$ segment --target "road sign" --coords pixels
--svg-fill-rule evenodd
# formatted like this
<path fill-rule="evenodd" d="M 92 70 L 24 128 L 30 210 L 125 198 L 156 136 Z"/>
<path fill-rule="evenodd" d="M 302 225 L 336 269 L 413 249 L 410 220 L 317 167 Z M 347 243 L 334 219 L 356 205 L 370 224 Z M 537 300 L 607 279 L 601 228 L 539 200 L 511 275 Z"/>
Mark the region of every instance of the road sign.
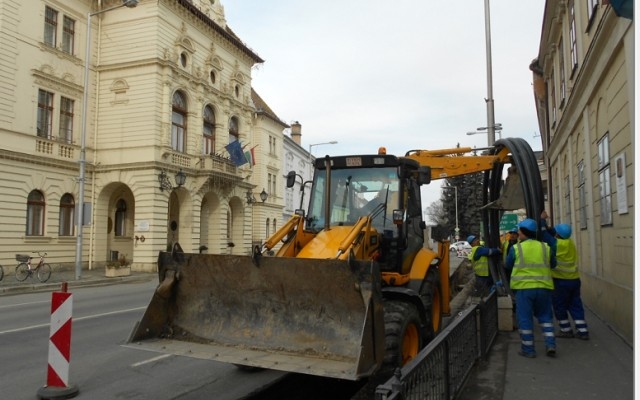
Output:
<path fill-rule="evenodd" d="M 518 218 L 517 214 L 511 214 L 505 213 L 502 217 L 500 221 L 500 228 L 499 226 L 500 231 L 508 231 L 516 226 L 518 222 Z"/>

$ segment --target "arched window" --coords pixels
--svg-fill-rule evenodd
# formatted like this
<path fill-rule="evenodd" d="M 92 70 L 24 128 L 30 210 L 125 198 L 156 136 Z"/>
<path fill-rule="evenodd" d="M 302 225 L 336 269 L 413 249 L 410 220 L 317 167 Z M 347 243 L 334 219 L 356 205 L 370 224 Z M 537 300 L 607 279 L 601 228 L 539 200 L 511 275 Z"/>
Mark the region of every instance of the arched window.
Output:
<path fill-rule="evenodd" d="M 172 120 L 171 143 L 172 149 L 181 152 L 185 152 L 186 142 L 187 120 L 187 108 L 185 96 L 182 92 L 176 91 L 173 96 L 172 103 Z"/>
<path fill-rule="evenodd" d="M 239 132 L 238 121 L 236 117 L 231 117 L 230 121 L 229 122 L 229 143 L 239 140 Z"/>
<path fill-rule="evenodd" d="M 34 190 L 28 195 L 27 207 L 26 236 L 44 236 L 44 227 L 45 205 L 44 195 L 38 190 Z"/>
<path fill-rule="evenodd" d="M 127 207 L 126 203 L 123 199 L 119 199 L 116 204 L 115 217 L 115 228 L 114 233 L 116 237 L 122 237 L 126 236 L 126 222 L 127 214 L 126 216 Z"/>
<path fill-rule="evenodd" d="M 203 154 L 208 155 L 213 154 L 215 150 L 215 115 L 213 109 L 209 104 L 204 108 L 203 117 Z"/>
<path fill-rule="evenodd" d="M 60 201 L 59 220 L 59 230 L 58 232 L 59 236 L 74 236 L 74 216 L 75 206 L 74 199 L 72 195 L 67 193 L 62 196 Z"/>

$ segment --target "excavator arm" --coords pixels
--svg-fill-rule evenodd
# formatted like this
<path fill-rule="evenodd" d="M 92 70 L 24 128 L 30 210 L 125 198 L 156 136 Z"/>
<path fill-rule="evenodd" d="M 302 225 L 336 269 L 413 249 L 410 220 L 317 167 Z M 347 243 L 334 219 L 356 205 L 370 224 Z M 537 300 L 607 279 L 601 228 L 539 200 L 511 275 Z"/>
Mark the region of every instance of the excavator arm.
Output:
<path fill-rule="evenodd" d="M 405 157 L 416 161 L 422 166 L 429 166 L 432 180 L 448 178 L 482 172 L 484 173 L 483 207 L 481 209 L 483 225 L 487 228 L 485 240 L 489 247 L 499 247 L 499 224 L 504 210 L 525 209 L 528 218 L 538 219 L 544 208 L 544 196 L 538 163 L 534 153 L 527 142 L 520 138 L 506 138 L 496 142 L 494 147 L 482 149 L 473 149 L 468 147 L 436 150 L 412 150 L 407 152 Z M 491 260 L 492 275 L 496 281 L 502 280 L 501 271 L 495 264 L 495 260 Z M 505 180 L 503 172 L 506 166 L 507 175 Z M 477 155 L 478 150 L 482 151 L 482 155 Z M 541 239 L 541 231 L 537 237 Z"/>
<path fill-rule="evenodd" d="M 420 165 L 430 167 L 431 171 L 431 180 L 442 179 L 491 170 L 497 164 L 511 163 L 512 161 L 508 148 L 502 147 L 498 150 L 496 154 L 486 155 L 474 155 L 478 150 L 468 147 L 457 148 L 434 150 L 412 150 L 408 152 L 405 157 L 417 161 Z"/>

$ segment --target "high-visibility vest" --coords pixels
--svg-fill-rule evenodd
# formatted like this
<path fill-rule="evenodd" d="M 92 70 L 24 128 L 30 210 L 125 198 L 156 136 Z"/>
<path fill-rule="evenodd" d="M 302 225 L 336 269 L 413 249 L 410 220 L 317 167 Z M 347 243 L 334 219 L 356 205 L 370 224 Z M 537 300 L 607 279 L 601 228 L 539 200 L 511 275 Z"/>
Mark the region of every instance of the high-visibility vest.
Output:
<path fill-rule="evenodd" d="M 557 264 L 556 268 L 551 271 L 553 278 L 566 279 L 579 279 L 579 274 L 577 266 L 577 251 L 574 242 L 570 239 L 557 238 L 557 245 L 556 256 Z"/>
<path fill-rule="evenodd" d="M 511 244 L 509 240 L 506 240 L 502 245 L 502 252 L 503 264 L 507 262 L 506 261 L 510 244 Z M 517 244 L 517 241 L 516 242 Z"/>
<path fill-rule="evenodd" d="M 476 260 L 474 258 L 476 251 L 482 246 L 474 246 L 468 257 L 472 264 L 474 271 L 475 275 L 485 277 L 489 277 L 489 270 L 488 257 L 482 256 Z"/>
<path fill-rule="evenodd" d="M 513 289 L 524 289 L 541 288 L 554 289 L 550 266 L 550 249 L 547 244 L 533 239 L 528 239 L 514 245 L 515 255 L 515 261 L 511 277 L 510 287 Z"/>

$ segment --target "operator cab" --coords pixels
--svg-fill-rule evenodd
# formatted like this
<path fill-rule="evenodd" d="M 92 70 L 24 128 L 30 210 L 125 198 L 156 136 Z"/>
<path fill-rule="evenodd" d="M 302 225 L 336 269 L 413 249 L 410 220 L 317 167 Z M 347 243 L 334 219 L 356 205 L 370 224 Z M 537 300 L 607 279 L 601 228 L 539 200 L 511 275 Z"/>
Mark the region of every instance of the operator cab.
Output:
<path fill-rule="evenodd" d="M 375 155 L 341 156 L 317 159 L 315 163 L 315 171 L 306 220 L 305 230 L 317 234 L 323 231 L 354 226 L 361 217 L 369 216 L 373 230 L 368 245 L 372 247 L 371 251 L 363 254 L 372 254 L 371 258 L 379 261 L 382 270 L 399 272 L 410 267 L 406 260 L 412 260 L 411 254 L 415 254 L 422 247 L 424 223 L 422 219 L 420 192 L 419 185 L 430 181 L 430 169 L 420 166 L 412 159 L 400 158 L 382 153 Z"/>

